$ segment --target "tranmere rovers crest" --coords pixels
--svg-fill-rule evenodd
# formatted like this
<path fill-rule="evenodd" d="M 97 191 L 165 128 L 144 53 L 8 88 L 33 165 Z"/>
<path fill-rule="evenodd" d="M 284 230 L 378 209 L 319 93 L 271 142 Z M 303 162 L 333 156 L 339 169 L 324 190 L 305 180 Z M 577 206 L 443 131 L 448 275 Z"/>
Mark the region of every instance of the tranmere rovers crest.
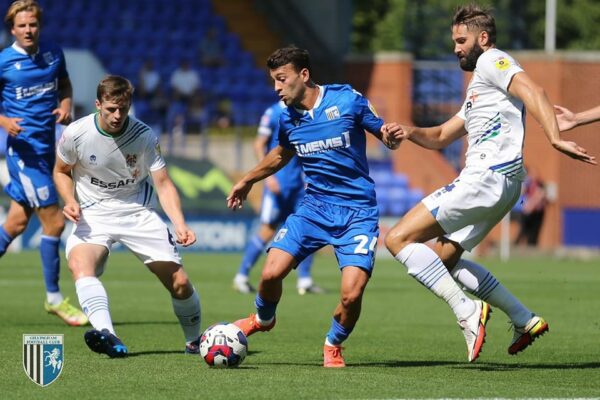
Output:
<path fill-rule="evenodd" d="M 25 372 L 30 379 L 37 384 L 43 387 L 53 383 L 61 374 L 63 367 L 64 357 L 63 334 L 50 334 L 46 335 L 34 334 L 23 334 L 23 365 Z"/>

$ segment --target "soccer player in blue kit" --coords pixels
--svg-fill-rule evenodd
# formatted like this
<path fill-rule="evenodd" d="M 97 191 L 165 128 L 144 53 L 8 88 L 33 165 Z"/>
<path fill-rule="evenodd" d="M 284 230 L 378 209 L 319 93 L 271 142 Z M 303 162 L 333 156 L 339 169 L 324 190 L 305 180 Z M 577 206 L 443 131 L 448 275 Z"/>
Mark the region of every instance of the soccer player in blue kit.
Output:
<path fill-rule="evenodd" d="M 327 245 L 333 246 L 342 273 L 340 296 L 323 349 L 325 367 L 346 367 L 341 351 L 341 344 L 351 333 L 360 315 L 363 292 L 372 273 L 375 257 L 375 249 L 379 232 L 377 207 L 373 180 L 368 175 L 365 129 L 380 139 L 390 148 L 396 148 L 400 141 L 388 140 L 396 134 L 392 129 L 380 132 L 384 121 L 377 116 L 367 99 L 347 85 L 317 85 L 312 81 L 309 53 L 305 50 L 291 46 L 276 50 L 267 61 L 276 92 L 287 107 L 280 117 L 279 143 L 257 166 L 246 174 L 232 189 L 227 199 L 228 207 L 234 209 L 241 207 L 253 184 L 273 174 L 289 162 L 296 154 L 299 158 L 306 178 L 306 194 L 298 210 L 289 216 L 278 232 L 269 248 L 255 301 L 257 312 L 235 322 L 247 336 L 259 331 L 270 331 L 275 324 L 275 311 L 282 294 L 282 281 L 304 258 Z"/>
<path fill-rule="evenodd" d="M 249 282 L 249 273 L 266 246 L 273 238 L 278 228 L 292 212 L 296 210 L 304 195 L 304 180 L 301 167 L 298 158 L 294 157 L 289 163 L 274 175 L 266 178 L 263 193 L 260 215 L 260 225 L 257 231 L 248 242 L 239 268 L 233 282 L 234 289 L 241 293 L 248 293 L 255 292 L 254 288 Z M 278 144 L 279 119 L 286 106 L 280 101 L 266 109 L 261 118 L 258 130 L 258 134 L 254 142 L 254 148 L 258 161 L 262 160 L 269 151 Z M 309 255 L 297 267 L 298 276 L 297 283 L 298 293 L 302 295 L 309 293 L 324 293 L 323 289 L 314 284 L 311 274 L 313 256 Z"/>
<path fill-rule="evenodd" d="M 0 257 L 4 254 L 10 243 L 25 230 L 33 213 L 37 214 L 42 226 L 42 235 L 40 246 L 43 273 L 47 292 L 46 311 L 55 314 L 73 327 L 88 323 L 87 317 L 62 296 L 58 286 L 60 263 L 59 248 L 60 236 L 64 228 L 64 218 L 58 204 L 58 198 L 52 177 L 52 171 L 55 160 L 55 123 L 68 124 L 71 120 L 72 90 L 63 53 L 59 47 L 39 40 L 42 12 L 37 2 L 30 0 L 13 1 L 4 19 L 16 41 L 0 53 L 0 92 L 4 114 L 0 116 L 0 125 L 8 132 L 6 158 L 11 181 L 4 190 L 12 199 L 6 220 L 0 228 Z"/>

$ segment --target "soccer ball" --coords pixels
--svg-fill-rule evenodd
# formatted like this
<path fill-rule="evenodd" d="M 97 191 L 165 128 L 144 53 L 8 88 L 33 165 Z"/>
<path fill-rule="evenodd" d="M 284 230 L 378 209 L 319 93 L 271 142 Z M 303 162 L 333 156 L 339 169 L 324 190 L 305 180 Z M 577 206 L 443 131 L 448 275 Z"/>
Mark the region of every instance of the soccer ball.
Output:
<path fill-rule="evenodd" d="M 246 357 L 248 348 L 247 339 L 243 332 L 235 325 L 231 323 L 218 323 L 207 328 L 201 336 L 200 345 L 200 355 L 210 367 L 221 368 L 238 367 Z"/>

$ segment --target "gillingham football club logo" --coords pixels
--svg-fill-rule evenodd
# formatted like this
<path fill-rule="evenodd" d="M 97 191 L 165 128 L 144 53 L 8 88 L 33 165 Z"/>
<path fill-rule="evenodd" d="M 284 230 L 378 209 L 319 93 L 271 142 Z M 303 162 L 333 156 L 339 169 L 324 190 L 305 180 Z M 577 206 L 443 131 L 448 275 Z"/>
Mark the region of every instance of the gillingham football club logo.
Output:
<path fill-rule="evenodd" d="M 37 334 L 23 334 L 23 365 L 26 375 L 35 383 L 44 387 L 54 382 L 60 375 L 63 369 L 64 363 L 64 348 L 63 344 L 64 334 L 47 334 L 43 335 Z"/>
<path fill-rule="evenodd" d="M 43 54 L 44 61 L 49 65 L 51 65 L 55 62 L 55 58 L 53 54 L 51 52 L 47 52 Z"/>

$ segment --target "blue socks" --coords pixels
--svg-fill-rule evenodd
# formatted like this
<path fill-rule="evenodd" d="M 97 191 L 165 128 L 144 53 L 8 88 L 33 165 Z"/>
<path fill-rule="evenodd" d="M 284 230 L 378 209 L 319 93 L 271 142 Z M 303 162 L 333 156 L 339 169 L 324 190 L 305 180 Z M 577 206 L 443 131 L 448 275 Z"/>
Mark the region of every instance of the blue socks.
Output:
<path fill-rule="evenodd" d="M 265 244 L 258 235 L 254 235 L 249 241 L 246 247 L 243 258 L 240 265 L 238 273 L 240 275 L 248 276 L 252 268 L 264 250 Z"/>
<path fill-rule="evenodd" d="M 313 256 L 312 254 L 307 257 L 299 264 L 297 268 L 298 278 L 311 278 L 311 269 L 313 261 Z"/>
<path fill-rule="evenodd" d="M 3 226 L 0 226 L 0 257 L 5 254 L 6 251 L 8 247 L 13 240 L 14 238 L 10 237 L 8 233 L 5 230 Z"/>
<path fill-rule="evenodd" d="M 352 332 L 353 328 L 348 329 L 343 326 L 332 317 L 332 323 L 329 331 L 327 334 L 326 339 L 330 344 L 335 345 L 340 345 L 343 341 L 347 339 L 351 332 Z"/>
<path fill-rule="evenodd" d="M 45 284 L 46 286 L 46 291 L 52 293 L 59 292 L 59 284 L 58 286 L 60 267 L 60 261 L 59 250 L 60 238 L 42 235 L 40 246 L 40 253 Z"/>
<path fill-rule="evenodd" d="M 275 315 L 276 309 L 278 302 L 272 302 L 265 300 L 257 293 L 255 300 L 255 304 L 257 311 L 258 318 L 263 321 L 270 321 Z"/>

